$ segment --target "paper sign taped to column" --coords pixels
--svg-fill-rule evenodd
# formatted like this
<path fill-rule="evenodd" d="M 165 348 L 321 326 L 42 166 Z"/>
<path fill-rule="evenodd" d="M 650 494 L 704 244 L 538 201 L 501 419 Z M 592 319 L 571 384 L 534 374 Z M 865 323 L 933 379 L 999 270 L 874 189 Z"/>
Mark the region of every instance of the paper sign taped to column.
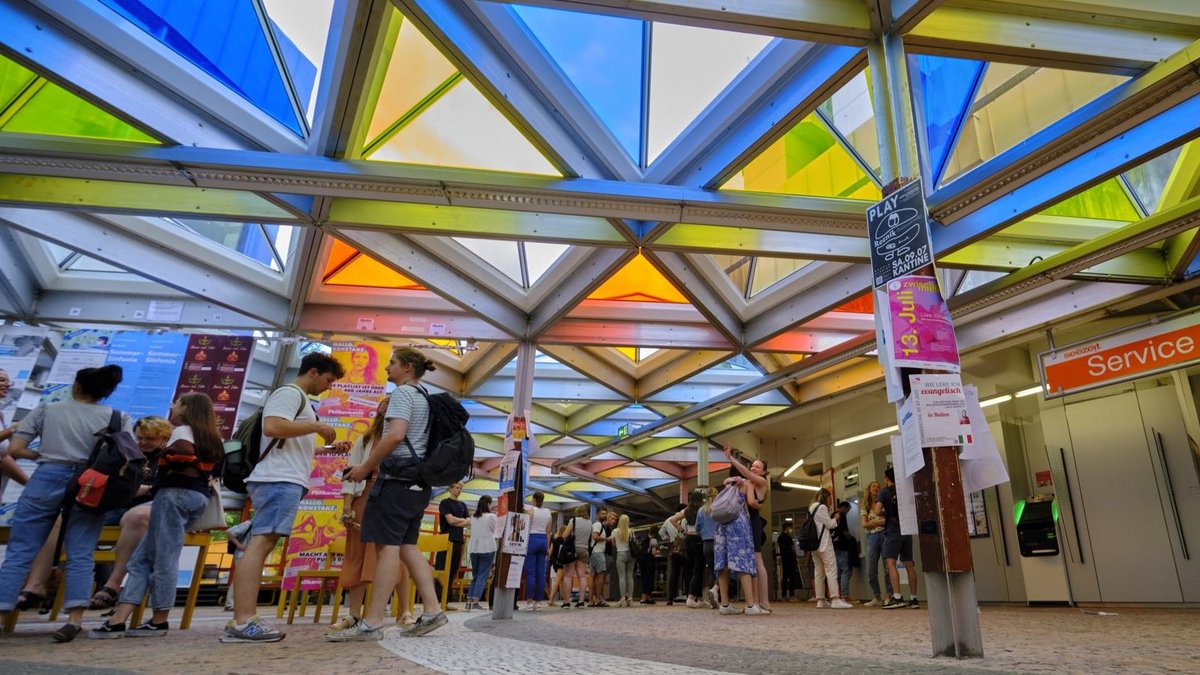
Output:
<path fill-rule="evenodd" d="M 528 545 L 528 535 L 531 518 L 530 514 L 510 512 L 506 514 L 502 533 L 501 546 L 503 553 L 523 556 L 527 553 Z"/>
<path fill-rule="evenodd" d="M 1010 481 L 1009 476 L 990 428 L 978 400 L 978 392 L 972 384 L 964 388 L 967 404 L 968 415 L 973 429 L 972 442 L 964 446 L 959 456 L 964 491 L 968 494 Z"/>
<path fill-rule="evenodd" d="M 524 568 L 525 556 L 511 556 L 503 588 L 512 589 L 516 589 L 520 587 L 522 581 Z"/>
<path fill-rule="evenodd" d="M 972 442 L 972 432 L 960 375 L 933 375 L 922 374 L 910 376 L 912 406 L 920 431 L 921 447 L 932 447 L 964 445 Z"/>
<path fill-rule="evenodd" d="M 897 476 L 911 477 L 915 473 L 924 467 L 924 459 L 920 436 L 919 425 L 913 407 L 911 396 L 902 403 L 897 405 L 897 415 L 901 432 L 900 436 L 904 470 L 897 473 Z"/>
<path fill-rule="evenodd" d="M 520 452 L 514 449 L 510 449 L 501 460 L 499 476 L 499 492 L 504 493 L 515 491 L 515 482 L 518 462 L 521 456 Z"/>
<path fill-rule="evenodd" d="M 918 534 L 918 523 L 915 502 L 915 496 L 911 474 L 907 474 L 902 443 L 899 435 L 890 436 L 894 471 L 896 479 L 895 488 L 896 492 L 901 534 L 906 535 Z"/>

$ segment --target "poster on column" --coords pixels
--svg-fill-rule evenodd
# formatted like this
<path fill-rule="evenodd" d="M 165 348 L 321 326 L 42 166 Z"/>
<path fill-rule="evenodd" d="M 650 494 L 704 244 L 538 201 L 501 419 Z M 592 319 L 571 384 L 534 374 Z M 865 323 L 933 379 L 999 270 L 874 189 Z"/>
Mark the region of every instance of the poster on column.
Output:
<path fill-rule="evenodd" d="M 528 533 L 531 521 L 531 515 L 526 513 L 518 513 L 510 511 L 506 514 L 501 535 L 501 546 L 502 552 L 514 555 L 525 556 L 528 549 Z"/>
<path fill-rule="evenodd" d="M 295 587 L 299 571 L 324 569 L 331 545 L 345 536 L 345 529 L 341 522 L 342 502 L 338 500 L 303 499 L 300 504 L 288 543 L 282 586 L 285 591 Z M 319 589 L 320 579 L 306 579 L 302 589 Z M 341 559 L 336 557 L 330 563 L 329 569 L 340 569 Z"/>
<path fill-rule="evenodd" d="M 919 375 L 910 375 L 911 392 L 909 402 L 920 432 L 920 447 L 961 446 L 972 443 L 972 430 L 961 379 L 958 375 Z"/>
<path fill-rule="evenodd" d="M 915 492 L 911 475 L 906 468 L 903 443 L 899 435 L 891 435 L 890 440 L 894 473 L 896 477 L 895 486 L 900 523 L 901 535 L 912 535 L 918 533 L 918 522 L 915 501 Z"/>
<path fill-rule="evenodd" d="M 185 355 L 176 383 L 176 396 L 189 392 L 199 392 L 207 394 L 212 401 L 222 436 L 227 439 L 232 435 L 253 351 L 253 339 L 245 336 L 191 335 L 185 347 Z"/>
<path fill-rule="evenodd" d="M 0 331 L 0 369 L 6 373 L 12 385 L 6 395 L 0 398 L 0 429 L 14 422 L 21 397 L 42 349 L 48 329 L 41 327 L 1 326 Z"/>
<path fill-rule="evenodd" d="M 959 355 L 953 325 L 948 307 L 942 297 L 937 278 L 930 276 L 906 276 L 887 282 L 888 316 L 884 323 L 890 366 L 896 368 L 931 369 L 954 373 L 960 370 Z"/>
<path fill-rule="evenodd" d="M 179 377 L 189 339 L 187 335 L 174 333 L 152 334 L 122 330 L 112 335 L 105 365 L 119 365 L 123 372 L 123 381 L 105 403 L 121 410 L 135 420 L 150 415 L 167 416 L 171 405 L 176 396 L 176 383 Z"/>

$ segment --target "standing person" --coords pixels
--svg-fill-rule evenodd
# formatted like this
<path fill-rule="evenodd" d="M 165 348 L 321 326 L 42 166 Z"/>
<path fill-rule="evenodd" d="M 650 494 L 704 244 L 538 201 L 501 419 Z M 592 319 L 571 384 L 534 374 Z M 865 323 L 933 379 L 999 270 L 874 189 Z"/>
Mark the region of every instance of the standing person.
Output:
<path fill-rule="evenodd" d="M 617 576 L 620 596 L 619 606 L 628 607 L 632 605 L 633 581 L 633 573 L 635 562 L 631 542 L 633 535 L 630 525 L 630 520 L 628 514 L 622 514 L 619 518 L 617 527 L 613 536 L 613 541 L 616 551 L 615 571 Z"/>
<path fill-rule="evenodd" d="M 829 515 L 827 504 L 831 497 L 830 491 L 822 487 L 809 509 L 809 517 L 813 518 L 819 529 L 819 547 L 813 552 L 814 570 L 814 585 L 819 609 L 833 608 L 838 609 L 852 608 L 852 605 L 841 598 L 838 585 L 838 569 L 832 539 L 832 530 L 837 526 L 837 521 Z M 827 586 L 830 600 L 825 599 Z"/>
<path fill-rule="evenodd" d="M 704 568 L 703 542 L 697 527 L 700 512 L 704 502 L 703 492 L 695 491 L 690 494 L 687 507 L 671 517 L 672 525 L 683 535 L 686 551 L 687 571 L 685 577 L 687 592 L 686 606 L 690 608 L 698 608 L 702 606 L 700 601 L 702 593 Z"/>
<path fill-rule="evenodd" d="M 456 482 L 448 487 L 449 496 L 442 500 L 439 506 L 440 527 L 439 531 L 447 534 L 451 543 L 451 550 L 449 556 L 449 587 L 453 588 L 460 572 L 462 561 L 463 547 L 465 542 L 464 529 L 469 523 L 469 511 L 467 506 L 459 499 L 464 487 L 463 482 Z M 440 552 L 435 559 L 435 566 L 441 570 L 447 563 L 445 552 Z M 456 608 L 447 606 L 443 609 L 456 612 Z M 449 591 L 445 596 L 449 598 Z"/>
<path fill-rule="evenodd" d="M 377 561 L 369 611 L 357 625 L 327 638 L 337 641 L 382 639 L 384 613 L 398 576 L 398 566 L 402 560 L 422 599 L 423 613 L 412 626 L 401 634 L 407 637 L 422 636 L 447 623 L 446 614 L 441 611 L 430 565 L 417 546 L 422 519 L 431 497 L 431 488 L 402 474 L 389 476 L 384 471 L 369 495 L 361 530 L 362 542 L 376 544 Z M 348 468 L 346 478 L 357 481 L 364 480 L 390 456 L 400 468 L 411 466 L 412 456 L 423 459 L 427 450 L 430 413 L 425 391 L 420 385 L 422 375 L 435 369 L 435 364 L 416 349 L 402 346 L 394 351 L 388 364 L 388 378 L 398 386 L 392 393 L 382 437 L 363 463 Z"/>
<path fill-rule="evenodd" d="M 168 629 L 168 615 L 175 602 L 179 557 L 188 527 L 202 515 L 213 492 L 212 481 L 219 473 L 224 454 L 223 442 L 210 398 L 204 393 L 190 392 L 180 396 L 170 409 L 170 421 L 176 425 L 160 458 L 151 510 L 150 526 L 128 565 L 128 578 L 113 616 L 88 634 L 92 639 L 157 636 L 165 635 Z M 125 622 L 148 590 L 153 610 L 152 618 L 127 631 Z"/>
<path fill-rule="evenodd" d="M 714 568 L 718 574 L 720 615 L 740 615 L 743 610 L 732 607 L 729 586 L 730 570 L 739 574 L 739 580 L 746 602 L 745 614 L 760 615 L 766 614 L 755 603 L 756 586 L 754 577 L 759 573 L 755 562 L 749 517 L 746 508 L 740 508 L 737 517 L 728 523 L 718 524 L 714 545 Z M 751 483 L 732 475 L 724 481 L 726 486 L 733 485 L 737 487 L 739 504 L 744 507 L 747 493 L 751 488 Z M 725 447 L 727 455 L 731 449 Z"/>
<path fill-rule="evenodd" d="M 551 541 L 549 556 L 550 565 L 554 575 L 548 597 L 548 605 L 552 606 L 555 602 L 556 593 L 561 599 L 563 608 L 569 607 L 570 592 L 569 583 L 563 585 L 567 572 L 566 567 L 559 564 L 560 549 L 565 546 L 575 547 L 569 524 L 564 524 L 559 527 Z"/>
<path fill-rule="evenodd" d="M 868 486 L 866 493 L 865 505 L 861 513 L 862 528 L 867 539 L 867 563 L 866 574 L 870 589 L 873 595 L 873 599 L 867 602 L 866 606 L 880 606 L 883 601 L 880 590 L 878 576 L 878 570 L 884 536 L 884 527 L 887 519 L 881 514 L 876 514 L 875 508 L 881 488 L 878 481 L 872 481 Z M 890 578 L 885 569 L 884 579 L 888 598 L 891 597 L 893 589 Z"/>
<path fill-rule="evenodd" d="M 668 518 L 663 529 L 668 536 L 667 585 L 667 594 L 666 605 L 673 606 L 681 585 L 686 587 L 688 580 L 687 574 L 688 570 L 686 536 L 680 530 L 672 519 Z M 677 508 L 677 515 L 688 507 L 684 504 L 679 504 Z"/>
<path fill-rule="evenodd" d="M 6 556 L 0 571 L 0 613 L 13 612 L 17 597 L 33 561 L 45 542 L 61 511 L 68 488 L 84 469 L 96 443 L 95 430 L 108 428 L 115 409 L 100 403 L 122 382 L 123 372 L 119 366 L 109 365 L 98 368 L 85 368 L 76 373 L 70 399 L 50 404 L 42 403 L 23 419 L 7 450 L 9 458 L 37 460 L 38 465 L 22 493 L 13 516 Z M 93 554 L 105 516 L 73 508 L 65 526 L 64 547 L 67 556 L 65 593 L 63 607 L 68 613 L 68 622 L 51 634 L 56 642 L 70 642 L 80 632 L 83 613 L 89 604 L 94 572 Z M 132 430 L 128 415 L 120 414 L 121 430 L 127 434 Z M 29 442 L 40 437 L 38 451 L 29 449 Z"/>
<path fill-rule="evenodd" d="M 534 505 L 526 509 L 530 516 L 530 530 L 527 555 L 524 568 L 527 604 L 526 609 L 532 611 L 540 609 L 541 602 L 546 599 L 547 566 L 548 546 L 552 528 L 552 512 L 543 506 L 545 496 L 543 492 L 537 491 L 532 494 Z"/>
<path fill-rule="evenodd" d="M 839 501 L 834 515 L 837 525 L 833 532 L 834 549 L 839 571 L 839 588 L 842 598 L 849 598 L 852 567 L 856 560 L 858 551 L 858 547 L 849 530 L 848 522 L 851 505 L 845 501 Z"/>
<path fill-rule="evenodd" d="M 660 544 L 658 540 L 648 531 L 643 540 L 641 557 L 638 563 L 642 593 L 641 605 L 653 605 L 657 602 L 652 598 L 656 573 L 656 558 Z"/>
<path fill-rule="evenodd" d="M 566 578 L 575 578 L 578 593 L 575 605 L 576 609 L 587 605 L 591 583 L 590 571 L 590 545 L 592 537 L 592 524 L 588 518 L 589 508 L 585 505 L 581 505 L 576 508 L 574 516 L 571 521 L 569 533 L 573 541 L 575 548 L 576 560 L 567 567 Z"/>
<path fill-rule="evenodd" d="M 793 535 L 794 525 L 790 519 L 783 523 L 777 542 L 777 549 L 780 556 L 782 576 L 782 599 L 786 602 L 795 602 L 795 590 L 801 587 L 800 580 L 800 574 Z"/>
<path fill-rule="evenodd" d="M 769 475 L 765 461 L 757 459 L 752 462 L 750 467 L 745 466 L 729 447 L 725 447 L 725 453 L 733 467 L 746 481 L 750 486 L 746 492 L 746 504 L 749 514 L 756 567 L 756 596 L 758 607 L 762 613 L 770 614 L 769 599 L 769 581 L 761 550 L 767 538 L 765 525 L 766 521 L 761 515 L 761 510 L 766 499 L 770 488 Z"/>
<path fill-rule="evenodd" d="M 28 478 L 23 469 L 17 464 L 16 460 L 8 455 L 6 451 L 10 440 L 20 426 L 6 419 L 4 412 L 5 408 L 4 403 L 8 397 L 12 387 L 13 382 L 8 372 L 0 368 L 0 499 L 2 499 L 5 490 L 10 479 L 15 480 L 22 485 L 27 484 Z"/>
<path fill-rule="evenodd" d="M 604 548 L 606 564 L 607 580 L 602 589 L 600 599 L 605 600 L 613 596 L 615 590 L 619 595 L 619 584 L 613 575 L 616 569 L 616 556 L 615 533 L 618 526 L 620 514 L 614 509 L 609 509 L 605 529 L 608 538 Z"/>
<path fill-rule="evenodd" d="M 704 558 L 704 572 L 703 593 L 705 601 L 711 609 L 717 609 L 718 605 L 717 597 L 718 591 L 716 573 L 714 569 L 714 543 L 716 534 L 717 524 L 711 517 L 712 502 L 717 494 L 717 490 L 711 486 L 705 486 L 703 490 L 704 498 L 704 505 L 700 510 L 697 517 L 697 531 L 702 541 L 702 550 Z"/>
<path fill-rule="evenodd" d="M 263 406 L 261 446 L 265 452 L 273 439 L 282 439 L 282 443 L 261 458 L 246 481 L 248 495 L 255 509 L 250 532 L 250 541 L 241 561 L 234 569 L 234 618 L 228 622 L 221 637 L 223 643 L 274 642 L 284 639 L 285 634 L 262 622 L 256 614 L 257 599 L 261 585 L 263 565 L 281 536 L 290 535 L 300 501 L 307 491 L 317 436 L 343 453 L 350 447 L 345 442 L 335 443 L 336 435 L 333 426 L 319 421 L 309 399 L 328 390 L 345 373 L 340 363 L 327 354 L 312 351 L 302 359 L 298 376 L 290 383 L 272 392 Z"/>
<path fill-rule="evenodd" d="M 479 498 L 474 514 L 470 518 L 471 535 L 468 548 L 472 569 L 472 581 L 465 607 L 466 611 L 483 609 L 479 603 L 487 586 L 488 579 L 496 556 L 498 532 L 496 515 L 491 512 L 492 496 L 484 495 Z"/>
<path fill-rule="evenodd" d="M 605 551 L 609 538 L 607 523 L 608 509 L 601 509 L 597 514 L 597 520 L 591 524 L 591 536 L 588 549 L 589 553 L 589 569 L 592 575 L 592 581 L 590 585 L 591 603 L 587 606 L 596 607 L 607 607 L 608 605 L 604 598 L 604 591 L 607 579 L 607 562 Z"/>
<path fill-rule="evenodd" d="M 894 468 L 888 467 L 885 471 L 886 486 L 879 492 L 879 500 L 875 503 L 873 511 L 876 516 L 882 515 L 885 519 L 885 525 L 882 552 L 891 588 L 890 597 L 883 604 L 883 609 L 893 609 L 902 607 L 919 608 L 919 601 L 917 597 L 917 576 L 913 557 L 911 536 L 902 535 L 900 529 L 897 497 L 895 485 Z M 897 559 L 904 561 L 911 598 L 906 605 L 899 591 L 899 577 Z"/>

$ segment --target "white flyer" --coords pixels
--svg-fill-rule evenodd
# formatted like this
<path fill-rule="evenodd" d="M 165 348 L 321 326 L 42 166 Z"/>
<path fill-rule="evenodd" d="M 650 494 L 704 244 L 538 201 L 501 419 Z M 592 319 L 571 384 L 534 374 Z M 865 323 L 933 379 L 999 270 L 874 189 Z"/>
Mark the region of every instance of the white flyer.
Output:
<path fill-rule="evenodd" d="M 914 410 L 911 396 L 902 403 L 897 404 L 897 417 L 899 421 L 904 470 L 896 474 L 899 476 L 910 477 L 916 472 L 923 468 L 925 464 L 921 442 L 919 426 Z"/>
<path fill-rule="evenodd" d="M 972 442 L 972 431 L 961 378 L 958 374 L 918 374 L 910 376 L 912 406 L 920 429 L 920 439 L 922 447 L 961 446 Z"/>
<path fill-rule="evenodd" d="M 503 552 L 513 555 L 524 556 L 528 549 L 528 533 L 532 515 L 525 513 L 518 513 L 510 511 L 506 515 L 502 533 L 501 547 Z"/>
<path fill-rule="evenodd" d="M 512 589 L 519 589 L 524 575 L 524 568 L 525 556 L 511 556 L 503 588 Z"/>
<path fill-rule="evenodd" d="M 905 535 L 918 534 L 918 523 L 915 502 L 915 494 L 911 474 L 905 474 L 904 455 L 901 438 L 897 435 L 890 436 L 893 461 L 893 467 L 896 477 L 896 491 L 901 533 Z"/>

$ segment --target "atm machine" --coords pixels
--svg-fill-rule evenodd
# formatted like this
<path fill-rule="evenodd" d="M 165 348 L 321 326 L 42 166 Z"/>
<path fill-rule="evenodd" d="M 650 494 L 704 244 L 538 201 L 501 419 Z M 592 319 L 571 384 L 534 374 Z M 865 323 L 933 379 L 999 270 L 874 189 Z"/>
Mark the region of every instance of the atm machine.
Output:
<path fill-rule="evenodd" d="M 1020 501 L 1015 504 L 1014 515 L 1026 593 L 1029 604 L 1072 604 L 1065 560 L 1060 548 L 1059 513 L 1057 504 L 1052 495 L 1038 495 L 1027 501 Z"/>

